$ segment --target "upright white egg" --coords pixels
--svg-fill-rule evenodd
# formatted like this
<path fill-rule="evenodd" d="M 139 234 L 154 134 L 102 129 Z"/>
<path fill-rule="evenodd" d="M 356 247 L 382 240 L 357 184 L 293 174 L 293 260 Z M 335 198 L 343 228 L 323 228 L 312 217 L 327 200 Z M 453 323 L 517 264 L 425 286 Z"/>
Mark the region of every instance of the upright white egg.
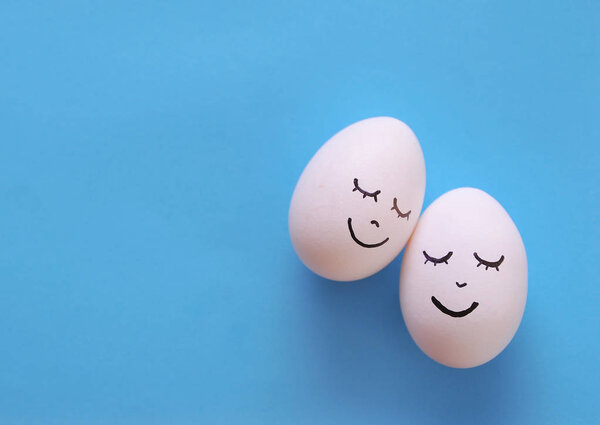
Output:
<path fill-rule="evenodd" d="M 289 233 L 296 252 L 305 265 L 317 274 L 329 279 L 341 281 L 357 280 L 372 275 L 390 263 L 402 250 L 414 228 L 421 211 L 425 187 L 425 163 L 420 145 L 415 135 L 407 125 L 396 119 L 388 117 L 377 117 L 355 123 L 336 134 L 320 148 L 305 168 L 294 190 L 289 212 Z"/>
<path fill-rule="evenodd" d="M 405 323 L 414 341 L 429 357 L 445 365 L 458 368 L 466 368 L 478 366 L 494 358 L 508 345 L 520 324 L 526 303 L 528 274 L 526 253 L 519 231 L 506 211 L 496 200 L 483 191 L 472 188 L 459 188 L 446 193 L 436 200 L 425 210 L 407 246 L 401 267 L 400 282 L 400 302 Z"/>

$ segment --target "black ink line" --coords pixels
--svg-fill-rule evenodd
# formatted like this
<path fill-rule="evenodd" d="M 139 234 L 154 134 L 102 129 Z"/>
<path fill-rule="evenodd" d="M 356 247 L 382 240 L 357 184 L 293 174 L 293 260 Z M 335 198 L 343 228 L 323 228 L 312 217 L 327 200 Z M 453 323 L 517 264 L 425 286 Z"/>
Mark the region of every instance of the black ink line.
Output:
<path fill-rule="evenodd" d="M 477 302 L 473 302 L 471 306 L 464 310 L 460 311 L 456 311 L 450 310 L 443 305 L 432 295 L 431 299 L 434 305 L 442 312 L 452 317 L 459 318 L 463 317 L 471 313 L 480 304 Z"/>
<path fill-rule="evenodd" d="M 410 209 L 407 213 L 402 213 L 399 209 L 397 205 L 397 198 L 394 198 L 393 202 L 393 206 L 391 209 L 391 210 L 395 210 L 397 213 L 399 218 L 406 218 L 408 222 L 411 211 Z"/>
<path fill-rule="evenodd" d="M 363 193 L 363 199 L 368 196 L 374 198 L 375 202 L 377 202 L 377 196 L 381 193 L 380 189 L 372 193 L 364 190 L 358 185 L 358 179 L 354 178 L 354 186 L 353 192 L 358 190 L 362 195 Z"/>
<path fill-rule="evenodd" d="M 375 248 L 381 246 L 386 243 L 389 239 L 389 237 L 382 241 L 378 243 L 374 244 L 366 244 L 356 238 L 351 223 L 351 219 L 349 216 L 348 221 L 348 226 L 352 239 L 359 245 L 365 248 Z"/>
<path fill-rule="evenodd" d="M 432 262 L 435 266 L 440 263 L 443 263 L 448 264 L 448 260 L 449 260 L 453 253 L 452 251 L 448 252 L 444 257 L 440 258 L 431 257 L 431 256 L 426 253 L 426 251 L 423 251 L 423 255 L 424 255 L 426 259 L 424 263 L 425 264 L 427 264 L 427 262 Z"/>
<path fill-rule="evenodd" d="M 483 264 L 486 268 L 487 271 L 489 267 L 495 268 L 498 272 L 499 271 L 499 267 L 502 263 L 504 259 L 504 258 L 503 254 L 498 261 L 492 262 L 487 261 L 479 257 L 477 253 L 476 252 L 473 254 L 475 258 L 479 263 L 477 267 L 481 266 Z"/>

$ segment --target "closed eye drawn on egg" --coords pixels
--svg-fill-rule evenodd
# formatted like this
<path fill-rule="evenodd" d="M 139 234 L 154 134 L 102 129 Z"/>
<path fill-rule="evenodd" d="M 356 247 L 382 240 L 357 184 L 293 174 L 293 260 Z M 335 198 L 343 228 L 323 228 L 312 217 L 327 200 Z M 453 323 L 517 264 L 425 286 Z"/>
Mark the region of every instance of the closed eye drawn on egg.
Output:
<path fill-rule="evenodd" d="M 428 255 L 426 251 L 423 251 L 426 260 L 425 260 L 424 264 L 427 264 L 427 262 L 431 262 L 435 266 L 440 263 L 443 263 L 448 264 L 448 260 L 449 260 L 453 253 L 452 251 L 448 252 L 447 254 L 440 258 L 430 257 L 432 256 Z"/>
<path fill-rule="evenodd" d="M 408 222 L 411 211 L 410 209 L 407 213 L 402 213 L 399 209 L 397 205 L 397 198 L 394 198 L 393 203 L 393 205 L 391 209 L 396 211 L 398 215 L 398 218 L 406 218 Z"/>
<path fill-rule="evenodd" d="M 504 257 L 502 254 L 499 260 L 492 262 L 485 260 L 478 256 L 479 255 L 475 252 L 473 255 L 478 262 L 477 267 L 484 265 L 487 271 L 489 267 L 495 268 L 498 272 L 499 271 L 499 267 L 502 263 L 504 261 Z"/>
<path fill-rule="evenodd" d="M 377 202 L 377 196 L 381 193 L 380 189 L 372 193 L 362 189 L 359 185 L 358 183 L 358 179 L 354 177 L 354 187 L 353 192 L 358 190 L 363 196 L 363 199 L 367 197 L 368 196 L 374 198 L 375 202 Z"/>

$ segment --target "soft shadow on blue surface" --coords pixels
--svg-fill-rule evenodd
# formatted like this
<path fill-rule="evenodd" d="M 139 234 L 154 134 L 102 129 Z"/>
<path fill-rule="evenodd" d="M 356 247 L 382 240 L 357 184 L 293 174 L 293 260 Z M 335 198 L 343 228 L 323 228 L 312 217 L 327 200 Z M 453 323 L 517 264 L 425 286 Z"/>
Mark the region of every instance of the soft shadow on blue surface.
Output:
<path fill-rule="evenodd" d="M 534 355 L 526 346 L 512 347 L 490 364 L 471 370 L 450 369 L 437 364 L 425 356 L 412 341 L 403 323 L 399 307 L 397 287 L 400 261 L 396 261 L 374 277 L 350 284 L 333 283 L 301 270 L 296 271 L 308 285 L 309 299 L 315 305 L 307 307 L 305 328 L 307 343 L 311 345 L 315 363 L 311 373 L 318 377 L 320 390 L 333 402 L 345 406 L 347 418 L 356 422 L 385 420 L 390 414 L 410 421 L 429 423 L 506 423 L 531 395 L 531 384 L 520 380 L 519 371 L 534 364 Z M 512 413 L 502 406 L 511 406 Z M 370 407 L 365 414 L 365 403 Z"/>

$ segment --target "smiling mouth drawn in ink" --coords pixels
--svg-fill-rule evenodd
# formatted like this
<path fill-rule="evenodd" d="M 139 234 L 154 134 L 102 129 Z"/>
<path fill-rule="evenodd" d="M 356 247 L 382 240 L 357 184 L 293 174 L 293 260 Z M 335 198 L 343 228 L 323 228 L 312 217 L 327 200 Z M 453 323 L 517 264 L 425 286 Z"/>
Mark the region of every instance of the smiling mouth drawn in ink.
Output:
<path fill-rule="evenodd" d="M 387 237 L 383 240 L 377 243 L 371 244 L 366 243 L 357 238 L 357 237 L 352 226 L 352 218 L 349 216 L 347 222 L 350 235 L 354 242 L 360 246 L 366 248 L 374 248 L 379 247 L 389 241 L 389 237 Z M 359 192 L 362 196 L 363 200 L 368 197 L 373 199 L 377 204 L 378 200 L 378 196 L 381 194 L 381 190 L 377 190 L 373 192 L 368 191 L 362 188 L 359 184 L 358 178 L 354 178 L 353 181 L 354 187 L 351 192 Z M 411 211 L 410 209 L 407 213 L 402 213 L 398 207 L 397 202 L 397 198 L 394 198 L 391 210 L 396 212 L 398 214 L 398 218 L 405 218 L 408 222 Z M 378 220 L 372 220 L 369 222 L 379 228 L 380 226 Z"/>
<path fill-rule="evenodd" d="M 359 245 L 365 248 L 375 248 L 381 246 L 387 242 L 388 242 L 389 238 L 390 237 L 386 237 L 383 241 L 373 244 L 367 244 L 359 240 L 356 236 L 353 230 L 351 222 L 352 222 L 352 220 L 349 216 L 348 221 L 348 226 L 350 234 L 353 240 Z M 375 226 L 379 227 L 378 221 L 372 220 L 371 223 L 377 225 Z"/>
<path fill-rule="evenodd" d="M 443 313 L 448 315 L 452 317 L 459 318 L 463 317 L 469 314 L 475 310 L 479 304 L 478 302 L 473 302 L 470 307 L 464 310 L 459 311 L 455 311 L 451 310 L 446 307 L 439 301 L 433 295 L 431 298 L 433 304 Z"/>

